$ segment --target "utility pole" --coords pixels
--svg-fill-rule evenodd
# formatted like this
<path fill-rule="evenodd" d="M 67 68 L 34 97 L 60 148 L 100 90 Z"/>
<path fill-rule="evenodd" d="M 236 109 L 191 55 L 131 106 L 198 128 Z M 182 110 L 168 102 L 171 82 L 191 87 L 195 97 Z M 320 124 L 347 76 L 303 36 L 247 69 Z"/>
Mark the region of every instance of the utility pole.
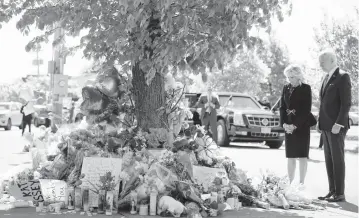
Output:
<path fill-rule="evenodd" d="M 64 74 L 63 73 L 64 63 L 64 59 L 62 55 L 63 47 L 63 42 L 61 42 L 54 47 L 53 48 L 53 60 L 49 62 L 49 72 L 51 76 L 51 86 L 52 100 L 51 98 L 52 106 L 52 120 L 51 125 L 53 133 L 54 132 L 56 132 L 58 127 L 62 122 L 63 97 L 64 96 L 60 94 L 56 91 L 58 88 L 59 82 L 57 78 Z M 64 33 L 63 29 L 58 26 L 57 27 L 57 28 L 54 35 L 54 41 L 57 41 L 64 37 Z"/>
<path fill-rule="evenodd" d="M 37 74 L 39 77 L 40 73 L 40 65 L 41 64 L 37 63 Z M 35 60 L 39 61 L 39 46 L 36 51 L 37 57 L 37 59 Z"/>
<path fill-rule="evenodd" d="M 41 51 L 41 47 L 38 43 L 36 46 L 36 58 L 37 59 L 33 60 L 33 65 L 37 66 L 37 74 L 39 77 L 40 73 L 40 65 L 44 64 L 43 63 L 43 60 L 41 59 L 39 59 L 39 52 Z"/>

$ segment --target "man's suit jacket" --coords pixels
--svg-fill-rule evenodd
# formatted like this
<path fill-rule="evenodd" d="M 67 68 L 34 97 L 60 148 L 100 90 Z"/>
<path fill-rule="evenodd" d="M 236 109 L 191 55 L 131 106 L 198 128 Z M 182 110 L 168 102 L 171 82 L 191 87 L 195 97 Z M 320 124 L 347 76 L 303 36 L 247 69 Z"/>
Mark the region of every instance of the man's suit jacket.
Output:
<path fill-rule="evenodd" d="M 200 119 L 203 119 L 204 115 L 206 111 L 206 107 L 205 106 L 208 102 L 208 98 L 207 94 L 202 94 L 199 99 L 195 106 L 196 107 L 201 107 L 201 112 Z M 217 109 L 221 108 L 220 107 L 220 104 L 217 96 L 212 94 L 212 98 L 211 102 L 215 105 L 214 109 L 212 106 L 211 109 L 211 116 L 217 116 L 216 108 Z"/>
<path fill-rule="evenodd" d="M 344 72 L 340 72 L 339 68 L 337 68 L 330 79 L 328 81 L 324 88 L 322 83 L 320 91 L 320 99 L 319 122 L 319 130 L 330 131 L 335 123 L 343 126 L 348 129 L 349 127 L 349 112 L 351 105 L 351 83 L 350 78 L 348 74 Z"/>

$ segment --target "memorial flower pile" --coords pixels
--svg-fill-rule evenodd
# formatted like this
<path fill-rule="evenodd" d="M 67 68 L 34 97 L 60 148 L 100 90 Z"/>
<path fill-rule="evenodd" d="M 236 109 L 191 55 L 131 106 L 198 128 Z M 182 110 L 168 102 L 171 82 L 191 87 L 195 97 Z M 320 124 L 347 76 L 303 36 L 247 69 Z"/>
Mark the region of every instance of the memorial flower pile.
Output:
<path fill-rule="evenodd" d="M 201 126 L 195 126 L 183 125 L 183 118 L 192 115 L 181 106 L 181 94 L 183 90 L 179 92 L 171 91 L 166 107 L 160 109 L 159 113 L 171 113 L 168 128 L 150 128 L 146 131 L 136 126 L 135 122 L 130 125 L 117 125 L 125 121 L 116 116 L 116 122 L 94 122 L 89 125 L 84 121 L 79 124 L 61 126 L 56 133 L 51 133 L 45 129 L 41 129 L 40 134 L 31 137 L 32 146 L 29 151 L 34 153 L 33 158 L 33 168 L 22 173 L 13 180 L 19 183 L 24 180 L 41 179 L 61 180 L 66 182 L 69 187 L 82 188 L 84 183 L 89 183 L 89 176 L 82 172 L 86 158 L 121 159 L 121 167 L 118 173 L 104 171 L 97 184 L 90 184 L 90 190 L 97 194 L 101 190 L 108 192 L 119 192 L 113 194 L 116 209 L 129 211 L 142 214 L 146 211 L 157 210 L 158 215 L 179 217 L 186 214 L 195 217 L 219 216 L 225 210 L 237 210 L 241 205 L 258 207 L 269 209 L 270 205 L 286 209 L 295 208 L 317 209 L 311 199 L 305 197 L 298 189 L 288 185 L 284 179 L 269 173 L 262 176 L 258 185 L 254 185 L 243 170 L 237 167 L 233 161 L 227 157 L 222 156 L 221 150 L 208 132 Z M 97 100 L 91 99 L 90 90 L 95 91 L 93 87 L 88 87 L 85 108 L 90 108 L 91 104 L 100 101 L 103 96 L 99 95 Z M 88 113 L 95 118 L 95 113 Z"/>

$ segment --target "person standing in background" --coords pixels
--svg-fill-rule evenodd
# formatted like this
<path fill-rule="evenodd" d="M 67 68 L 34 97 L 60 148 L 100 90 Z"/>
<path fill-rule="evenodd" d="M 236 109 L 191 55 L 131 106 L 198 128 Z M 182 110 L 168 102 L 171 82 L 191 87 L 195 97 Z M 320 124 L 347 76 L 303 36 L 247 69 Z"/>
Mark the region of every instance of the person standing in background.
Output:
<path fill-rule="evenodd" d="M 69 119 L 68 123 L 73 123 L 74 115 L 75 106 L 75 102 L 73 100 L 71 103 L 71 107 L 69 113 Z"/>
<path fill-rule="evenodd" d="M 211 87 L 207 87 L 207 92 L 202 94 L 199 99 L 195 106 L 196 108 L 199 107 L 201 108 L 201 112 L 200 116 L 202 123 L 202 127 L 203 125 L 208 132 L 209 128 L 211 131 L 213 140 L 217 143 L 218 136 L 217 131 L 217 113 L 216 109 L 220 109 L 220 105 L 218 97 L 211 91 L 213 91 Z"/>

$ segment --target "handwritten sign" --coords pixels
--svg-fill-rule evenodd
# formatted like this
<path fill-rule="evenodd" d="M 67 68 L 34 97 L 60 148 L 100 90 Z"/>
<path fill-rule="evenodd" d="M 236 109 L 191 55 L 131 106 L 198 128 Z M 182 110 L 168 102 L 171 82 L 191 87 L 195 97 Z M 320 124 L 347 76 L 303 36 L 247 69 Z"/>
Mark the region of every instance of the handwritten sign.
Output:
<path fill-rule="evenodd" d="M 66 202 L 67 200 L 67 185 L 65 181 L 57 180 L 40 179 L 41 188 L 43 195 L 43 197 L 45 201 L 50 203 L 57 202 Z"/>
<path fill-rule="evenodd" d="M 201 184 L 204 188 L 206 190 L 211 186 L 217 174 L 221 174 L 226 176 L 227 178 L 227 174 L 225 170 L 226 169 L 215 168 L 211 168 L 199 166 L 193 166 L 193 170 L 194 180 L 197 181 L 197 184 Z"/>
<path fill-rule="evenodd" d="M 122 166 L 122 159 L 118 158 L 112 158 L 90 157 L 84 157 L 81 173 L 86 175 L 82 182 L 82 187 L 86 187 L 90 188 L 89 197 L 89 207 L 98 207 L 98 195 L 90 190 L 98 189 L 98 185 L 100 185 L 100 177 L 105 175 L 105 173 L 110 172 L 115 178 L 116 187 L 114 193 L 114 200 L 118 199 L 119 187 L 119 176 L 121 172 Z"/>
<path fill-rule="evenodd" d="M 25 101 L 29 101 L 33 99 L 34 98 L 34 94 L 33 90 L 29 87 L 22 87 L 19 92 L 19 97 L 25 100 Z"/>
<path fill-rule="evenodd" d="M 9 191 L 12 196 L 16 199 L 18 200 L 31 201 L 33 200 L 39 202 L 43 202 L 44 200 L 42 193 L 41 188 L 40 182 L 37 180 L 31 180 L 33 181 L 29 181 L 21 183 L 14 184 L 9 187 Z"/>
<path fill-rule="evenodd" d="M 153 156 L 157 158 L 159 158 L 161 154 L 165 149 L 151 149 L 153 148 L 146 150 Z"/>

